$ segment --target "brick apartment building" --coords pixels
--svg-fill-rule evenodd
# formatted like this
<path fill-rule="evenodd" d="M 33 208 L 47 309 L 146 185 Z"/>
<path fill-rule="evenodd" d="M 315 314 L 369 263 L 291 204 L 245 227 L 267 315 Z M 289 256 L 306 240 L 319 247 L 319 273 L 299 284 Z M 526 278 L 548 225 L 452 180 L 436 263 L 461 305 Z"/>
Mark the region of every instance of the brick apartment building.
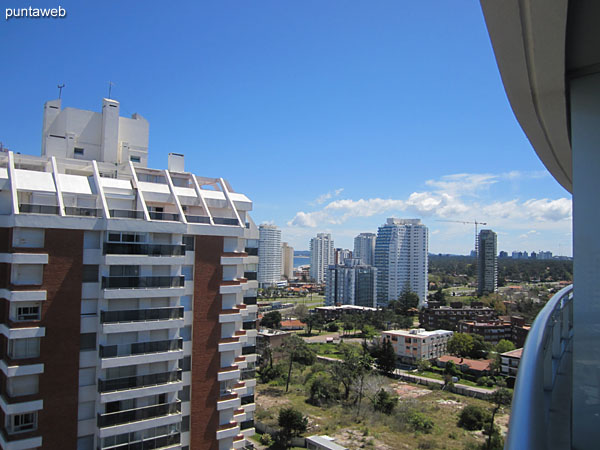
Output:
<path fill-rule="evenodd" d="M 431 305 L 422 309 L 419 314 L 420 325 L 429 330 L 440 329 L 440 328 L 454 331 L 458 331 L 458 323 L 463 320 L 477 320 L 481 321 L 495 319 L 497 315 L 494 309 L 482 305 L 484 304 L 477 302 L 473 302 L 469 307 L 460 302 L 454 302 L 447 306 L 439 306 L 430 301 Z"/>
<path fill-rule="evenodd" d="M 255 275 L 258 257 L 248 255 L 246 242 L 259 236 L 248 214 L 253 204 L 245 195 L 235 192 L 223 178 L 200 178 L 184 170 L 183 155 L 169 154 L 169 170 L 148 169 L 148 122 L 136 113 L 131 118 L 119 117 L 119 102 L 104 98 L 101 113 L 61 107 L 60 99 L 45 104 L 41 158 L 9 152 L 0 154 L 0 412 L 1 418 L 0 447 L 7 450 L 48 449 L 108 450 L 147 449 L 215 450 L 252 447 L 247 437 L 254 434 L 254 372 L 257 304 Z"/>

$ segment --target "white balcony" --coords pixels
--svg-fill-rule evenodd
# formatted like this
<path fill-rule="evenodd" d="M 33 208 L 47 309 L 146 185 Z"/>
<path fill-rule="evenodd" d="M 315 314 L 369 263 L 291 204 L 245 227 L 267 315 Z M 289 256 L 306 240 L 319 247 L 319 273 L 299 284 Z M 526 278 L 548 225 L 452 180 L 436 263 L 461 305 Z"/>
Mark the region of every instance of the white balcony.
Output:
<path fill-rule="evenodd" d="M 218 381 L 236 380 L 240 378 L 241 373 L 240 369 L 236 366 L 231 366 L 234 368 L 221 368 L 219 372 L 218 373 Z"/>
<path fill-rule="evenodd" d="M 24 253 L 0 253 L 0 263 L 17 264 L 48 264 L 48 254 Z"/>
<path fill-rule="evenodd" d="M 5 375 L 7 377 L 30 375 L 40 374 L 44 373 L 44 364 L 42 363 L 35 364 L 17 365 L 8 366 L 4 360 L 0 360 L 0 369 Z"/>
<path fill-rule="evenodd" d="M 240 350 L 241 350 L 243 344 L 240 340 L 239 338 L 229 338 L 227 339 L 223 339 L 219 342 L 218 347 L 218 351 L 221 352 Z"/>
<path fill-rule="evenodd" d="M 234 309 L 222 310 L 220 314 L 219 315 L 219 323 L 226 323 L 237 322 L 242 320 L 242 315 L 238 309 Z"/>
<path fill-rule="evenodd" d="M 220 440 L 229 438 L 233 438 L 240 433 L 240 425 L 236 422 L 232 422 L 232 423 L 219 426 L 217 430 L 217 440 Z"/>
<path fill-rule="evenodd" d="M 233 408 L 236 409 L 240 407 L 240 403 L 241 401 L 239 397 L 235 395 L 231 396 L 228 396 L 224 398 L 219 398 L 217 401 L 217 410 L 220 411 Z M 227 398 L 230 397 L 232 398 Z"/>
<path fill-rule="evenodd" d="M 16 302 L 45 301 L 47 298 L 47 290 L 16 290 L 0 289 L 0 297 L 8 300 L 12 302 Z"/>

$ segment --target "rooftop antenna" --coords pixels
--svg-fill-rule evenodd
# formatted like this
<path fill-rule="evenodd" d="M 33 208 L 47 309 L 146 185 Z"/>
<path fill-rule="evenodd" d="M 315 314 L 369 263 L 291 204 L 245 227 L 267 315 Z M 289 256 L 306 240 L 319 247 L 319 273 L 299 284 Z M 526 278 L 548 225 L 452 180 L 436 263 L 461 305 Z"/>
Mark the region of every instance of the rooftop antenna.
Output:
<path fill-rule="evenodd" d="M 64 82 L 63 84 L 61 84 L 57 85 L 57 86 L 59 90 L 59 99 L 61 99 L 62 90 L 65 86 Z"/>
<path fill-rule="evenodd" d="M 109 81 L 108 97 L 110 100 L 111 96 L 112 86 L 115 85 L 112 81 Z"/>

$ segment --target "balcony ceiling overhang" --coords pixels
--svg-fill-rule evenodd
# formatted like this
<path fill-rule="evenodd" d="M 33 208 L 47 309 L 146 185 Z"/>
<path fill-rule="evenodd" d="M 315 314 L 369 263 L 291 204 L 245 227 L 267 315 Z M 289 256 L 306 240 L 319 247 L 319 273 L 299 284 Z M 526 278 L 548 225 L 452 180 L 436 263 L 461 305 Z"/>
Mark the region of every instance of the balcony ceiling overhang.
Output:
<path fill-rule="evenodd" d="M 481 4 L 506 93 L 516 117 L 542 162 L 558 182 L 570 192 L 572 191 L 572 163 L 569 124 L 568 80 L 598 72 L 600 68 L 600 35 L 597 31 L 600 14 L 600 2 L 593 1 L 543 0 L 481 0 Z"/>

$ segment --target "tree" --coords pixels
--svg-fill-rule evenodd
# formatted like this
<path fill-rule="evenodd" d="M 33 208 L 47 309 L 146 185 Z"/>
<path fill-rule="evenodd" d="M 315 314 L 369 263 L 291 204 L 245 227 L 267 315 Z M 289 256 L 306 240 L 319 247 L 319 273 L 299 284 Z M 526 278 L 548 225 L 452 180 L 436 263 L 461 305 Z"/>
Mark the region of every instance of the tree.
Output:
<path fill-rule="evenodd" d="M 377 368 L 387 374 L 393 373 L 396 367 L 396 360 L 397 358 L 396 353 L 390 340 L 384 338 L 377 356 L 376 354 L 376 362 Z"/>
<path fill-rule="evenodd" d="M 458 426 L 466 429 L 472 431 L 481 430 L 488 419 L 489 421 L 488 412 L 482 408 L 475 406 L 468 405 L 460 412 L 459 417 Z"/>
<path fill-rule="evenodd" d="M 417 368 L 419 372 L 429 371 L 430 370 L 432 366 L 430 361 L 425 359 L 422 359 L 417 362 Z"/>
<path fill-rule="evenodd" d="M 487 445 L 487 449 L 491 450 L 492 442 L 492 437 L 494 433 L 494 422 L 495 416 L 499 409 L 510 404 L 512 400 L 512 394 L 508 390 L 504 388 L 500 388 L 492 393 L 491 399 L 495 406 L 492 413 L 490 421 L 490 426 Z"/>
<path fill-rule="evenodd" d="M 464 358 L 469 356 L 473 350 L 473 338 L 471 335 L 464 333 L 455 333 L 448 342 L 447 347 L 448 352 L 458 357 Z"/>
<path fill-rule="evenodd" d="M 385 414 L 390 415 L 393 411 L 398 401 L 398 396 L 392 394 L 385 390 L 386 389 L 381 388 L 376 395 L 373 401 L 373 407 L 375 411 L 379 411 Z"/>
<path fill-rule="evenodd" d="M 308 423 L 308 419 L 303 416 L 301 412 L 291 407 L 289 408 L 285 408 L 280 410 L 278 418 L 278 424 L 281 428 L 279 437 L 286 448 L 290 448 L 290 441 L 292 437 L 300 435 L 306 431 Z"/>
<path fill-rule="evenodd" d="M 265 314 L 262 319 L 260 323 L 261 326 L 268 328 L 278 329 L 281 328 L 281 321 L 282 317 L 279 311 L 272 311 Z"/>
<path fill-rule="evenodd" d="M 306 324 L 307 328 L 307 334 L 310 335 L 312 334 L 312 329 L 314 328 L 318 328 L 324 324 L 323 320 L 320 315 L 316 314 L 311 314 L 304 318 L 302 321 Z"/>
<path fill-rule="evenodd" d="M 357 367 L 358 396 L 357 407 L 357 418 L 360 413 L 361 404 L 363 396 L 364 383 L 366 375 L 370 372 L 372 368 L 373 360 L 367 351 L 363 351 L 358 360 Z"/>
<path fill-rule="evenodd" d="M 398 303 L 400 310 L 401 314 L 407 314 L 408 310 L 412 308 L 418 308 L 419 298 L 415 292 L 411 291 L 409 287 L 405 287 L 398 299 Z"/>
<path fill-rule="evenodd" d="M 469 355 L 472 358 L 477 359 L 486 357 L 489 350 L 490 345 L 486 343 L 482 336 L 478 335 L 470 335 L 473 339 L 473 346 L 471 351 Z"/>
<path fill-rule="evenodd" d="M 347 400 L 349 398 L 350 390 L 354 382 L 357 378 L 359 374 L 359 367 L 360 357 L 354 348 L 354 347 L 347 344 L 340 344 L 340 349 L 342 353 L 342 361 L 336 362 L 329 366 L 330 371 L 333 377 L 340 382 L 341 382 L 344 387 L 344 399 Z"/>
<path fill-rule="evenodd" d="M 293 313 L 298 320 L 303 321 L 309 316 L 309 311 L 307 306 L 303 304 L 298 304 L 294 309 L 294 313 Z"/>
<path fill-rule="evenodd" d="M 373 326 L 368 324 L 364 324 L 362 328 L 363 342 L 367 343 L 367 340 L 371 340 L 376 334 L 376 330 Z"/>
<path fill-rule="evenodd" d="M 289 360 L 288 373 L 286 384 L 286 392 L 288 392 L 293 364 L 295 362 L 305 365 L 310 365 L 314 364 L 316 357 L 315 352 L 307 346 L 304 340 L 295 334 L 292 334 L 285 337 L 282 344 L 281 349 L 287 356 Z"/>
<path fill-rule="evenodd" d="M 496 351 L 499 355 L 500 354 L 511 351 L 515 349 L 515 345 L 512 342 L 505 339 L 501 339 L 496 346 Z"/>
<path fill-rule="evenodd" d="M 439 288 L 433 295 L 433 300 L 440 303 L 442 305 L 446 305 L 446 298 L 445 294 L 442 289 L 443 288 Z"/>
<path fill-rule="evenodd" d="M 338 385 L 334 382 L 329 374 L 320 372 L 316 375 L 310 387 L 308 402 L 316 406 L 326 405 L 339 397 L 339 392 Z"/>

